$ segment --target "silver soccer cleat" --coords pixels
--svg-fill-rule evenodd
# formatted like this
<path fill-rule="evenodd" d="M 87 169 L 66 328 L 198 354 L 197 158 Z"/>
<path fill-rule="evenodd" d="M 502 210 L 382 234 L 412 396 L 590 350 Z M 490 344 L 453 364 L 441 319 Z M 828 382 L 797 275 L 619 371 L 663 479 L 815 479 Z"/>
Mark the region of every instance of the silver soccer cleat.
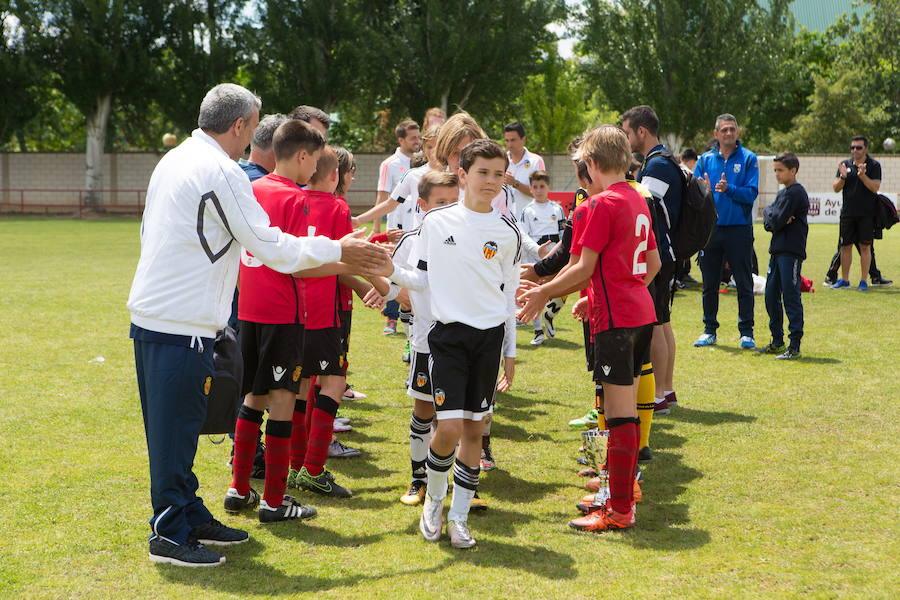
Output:
<path fill-rule="evenodd" d="M 451 544 L 454 548 L 465 549 L 470 548 L 476 545 L 476 541 L 471 535 L 466 522 L 462 521 L 449 521 L 447 527 L 450 538 Z"/>
<path fill-rule="evenodd" d="M 436 542 L 440 539 L 443 526 L 443 501 L 434 500 L 428 493 L 426 493 L 421 517 L 419 525 L 420 530 L 427 541 Z"/>

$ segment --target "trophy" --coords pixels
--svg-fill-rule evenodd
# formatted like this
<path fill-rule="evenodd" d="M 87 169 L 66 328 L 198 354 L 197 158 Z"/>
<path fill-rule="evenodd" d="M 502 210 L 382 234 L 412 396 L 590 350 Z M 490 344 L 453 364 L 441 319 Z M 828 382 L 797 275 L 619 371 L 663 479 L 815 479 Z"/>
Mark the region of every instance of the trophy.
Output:
<path fill-rule="evenodd" d="M 593 503 L 596 507 L 605 505 L 610 496 L 608 470 L 606 469 L 607 449 L 609 434 L 608 430 L 591 429 L 581 433 L 582 439 L 583 452 L 587 461 L 589 466 L 594 467 L 597 471 L 600 482 L 599 490 L 595 495 Z"/>

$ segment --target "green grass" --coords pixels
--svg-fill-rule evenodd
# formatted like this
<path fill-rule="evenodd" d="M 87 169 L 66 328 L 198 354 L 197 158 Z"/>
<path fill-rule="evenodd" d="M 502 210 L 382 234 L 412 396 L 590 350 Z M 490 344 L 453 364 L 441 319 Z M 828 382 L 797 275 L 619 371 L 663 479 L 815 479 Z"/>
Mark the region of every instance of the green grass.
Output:
<path fill-rule="evenodd" d="M 351 382 L 370 397 L 342 408 L 356 429 L 340 439 L 365 451 L 364 457 L 330 466 L 357 494 L 347 502 L 300 496 L 320 508 L 317 520 L 262 528 L 252 515 L 225 518 L 220 504 L 229 481 L 228 446 L 202 438 L 196 462 L 203 497 L 218 516 L 251 532 L 252 542 L 226 551 L 228 563 L 219 569 L 189 570 L 151 564 L 147 559 L 148 471 L 125 304 L 138 253 L 138 222 L 0 219 L 0 506 L 0 598 L 221 598 L 300 597 L 342 598 L 656 598 L 890 598 L 898 588 L 898 494 L 897 358 L 900 347 L 900 286 L 863 293 L 823 289 L 820 282 L 837 236 L 836 226 L 811 226 L 810 255 L 803 272 L 816 281 L 817 293 L 803 295 L 807 323 L 801 362 L 783 362 L 737 350 L 735 293 L 721 296 L 719 347 L 699 350 L 690 346 L 702 328 L 699 292 L 678 293 L 673 314 L 678 347 L 677 386 L 682 406 L 654 422 L 652 441 L 656 458 L 648 467 L 637 529 L 604 535 L 572 533 L 566 526 L 583 491 L 575 474 L 578 439 L 565 423 L 589 407 L 591 386 L 583 368 L 580 327 L 567 317 L 559 318 L 559 337 L 536 350 L 526 344 L 531 332 L 519 330 L 520 358 L 513 394 L 501 397 L 493 431 L 499 470 L 483 475 L 481 490 L 491 510 L 470 517 L 478 548 L 465 553 L 422 541 L 417 530 L 418 511 L 397 502 L 408 476 L 407 431 L 410 403 L 402 388 L 401 338 L 383 338 L 378 315 L 357 309 L 351 351 Z M 892 231 L 876 250 L 884 275 L 900 279 L 900 234 Z M 768 342 L 764 304 L 756 297 L 757 341 Z M 770 237 L 759 228 L 756 245 L 762 260 Z"/>

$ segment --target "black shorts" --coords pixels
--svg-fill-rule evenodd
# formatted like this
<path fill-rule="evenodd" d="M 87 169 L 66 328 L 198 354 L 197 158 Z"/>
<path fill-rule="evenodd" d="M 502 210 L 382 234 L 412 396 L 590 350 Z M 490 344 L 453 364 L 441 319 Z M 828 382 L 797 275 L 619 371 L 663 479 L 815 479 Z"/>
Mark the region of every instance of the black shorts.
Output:
<path fill-rule="evenodd" d="M 491 410 L 495 392 L 504 336 L 505 325 L 483 330 L 460 323 L 444 324 L 438 321 L 429 333 L 428 340 L 431 351 L 431 378 L 437 419 L 466 419 L 476 421 L 480 420 Z"/>
<path fill-rule="evenodd" d="M 338 327 L 321 329 L 306 330 L 305 337 L 302 374 L 304 378 L 315 376 L 322 376 L 333 375 L 342 376 L 346 373 L 344 369 L 345 359 L 342 342 L 342 330 Z"/>
<path fill-rule="evenodd" d="M 650 290 L 653 300 L 658 324 L 668 323 L 671 319 L 672 285 L 678 264 L 674 262 L 669 263 L 662 263 L 660 270 L 653 280 Z"/>
<path fill-rule="evenodd" d="M 616 328 L 597 333 L 594 337 L 594 380 L 599 383 L 606 383 L 625 386 L 634 384 L 634 379 L 640 375 L 643 364 L 649 361 L 650 342 L 652 335 L 652 324 L 631 328 Z"/>
<path fill-rule="evenodd" d="M 840 237 L 842 246 L 861 243 L 871 243 L 874 237 L 874 217 L 862 216 L 857 217 L 849 216 L 840 216 Z"/>
<path fill-rule="evenodd" d="M 244 364 L 244 376 L 242 386 L 242 394 L 266 395 L 270 390 L 283 389 L 297 393 L 302 372 L 302 367 L 304 344 L 304 326 L 300 324 L 263 324 L 241 320 L 241 347 Z"/>
<path fill-rule="evenodd" d="M 409 397 L 419 400 L 430 402 L 434 402 L 430 373 L 431 368 L 430 361 L 430 354 L 417 352 L 413 352 L 410 364 L 409 383 L 407 393 Z"/>
<path fill-rule="evenodd" d="M 349 343 L 352 321 L 352 311 L 338 311 L 339 320 L 341 324 L 342 342 L 342 348 L 345 359 L 349 351 Z"/>

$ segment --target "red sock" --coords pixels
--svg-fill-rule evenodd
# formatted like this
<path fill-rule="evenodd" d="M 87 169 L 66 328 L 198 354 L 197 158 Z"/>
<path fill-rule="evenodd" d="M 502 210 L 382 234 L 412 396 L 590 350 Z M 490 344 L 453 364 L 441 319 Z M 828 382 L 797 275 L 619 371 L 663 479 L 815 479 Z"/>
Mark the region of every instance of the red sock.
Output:
<path fill-rule="evenodd" d="M 316 385 L 317 379 L 314 375 L 310 381 L 309 389 L 307 395 L 306 426 L 307 433 L 310 431 L 313 411 L 316 403 L 315 400 L 320 388 Z"/>
<path fill-rule="evenodd" d="M 609 481 L 612 510 L 621 513 L 630 513 L 633 501 L 633 484 L 639 435 L 639 428 L 634 419 L 607 419 L 607 425 L 610 431 L 608 443 L 607 464 L 609 475 Z"/>
<path fill-rule="evenodd" d="M 250 476 L 252 471 L 260 426 L 262 422 L 263 413 L 242 404 L 239 411 L 235 426 L 234 449 L 234 454 L 232 463 L 233 475 L 232 487 L 243 496 L 250 492 Z"/>
<path fill-rule="evenodd" d="M 335 400 L 325 395 L 320 394 L 317 398 L 309 431 L 306 456 L 304 460 L 304 466 L 312 476 L 317 476 L 323 472 L 333 431 L 333 422 L 339 405 Z"/>
<path fill-rule="evenodd" d="M 296 399 L 295 408 L 292 417 L 292 422 L 290 452 L 290 468 L 298 471 L 302 467 L 306 452 L 307 444 L 307 431 L 306 422 L 307 400 Z"/>
<path fill-rule="evenodd" d="M 265 453 L 265 460 L 266 466 L 263 498 L 270 507 L 276 507 L 282 504 L 286 486 L 291 444 L 291 421 L 275 421 L 270 418 L 267 422 L 265 440 L 266 444 Z"/>

